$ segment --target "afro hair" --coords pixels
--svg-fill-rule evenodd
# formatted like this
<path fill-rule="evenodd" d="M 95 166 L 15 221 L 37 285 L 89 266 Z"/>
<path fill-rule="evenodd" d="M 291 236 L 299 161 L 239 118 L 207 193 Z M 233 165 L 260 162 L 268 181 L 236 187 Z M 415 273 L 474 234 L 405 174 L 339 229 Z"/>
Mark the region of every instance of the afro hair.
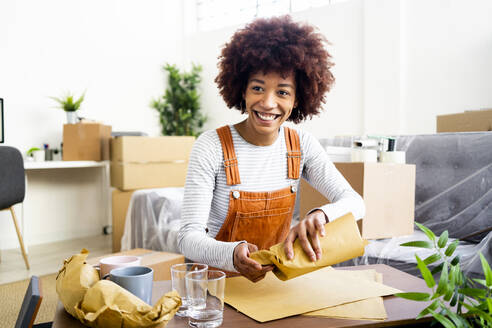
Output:
<path fill-rule="evenodd" d="M 310 25 L 293 22 L 290 16 L 257 19 L 236 32 L 222 50 L 218 63 L 219 73 L 215 80 L 217 84 L 221 95 L 229 108 L 236 108 L 244 113 L 243 96 L 250 75 L 259 72 L 276 72 L 285 77 L 293 72 L 295 77 L 297 106 L 293 110 L 288 120 L 297 123 L 320 113 L 321 109 L 321 104 L 325 102 L 325 93 L 329 91 L 334 81 L 334 77 L 329 69 L 334 65 L 331 61 L 331 56 L 324 47 L 327 40 Z"/>

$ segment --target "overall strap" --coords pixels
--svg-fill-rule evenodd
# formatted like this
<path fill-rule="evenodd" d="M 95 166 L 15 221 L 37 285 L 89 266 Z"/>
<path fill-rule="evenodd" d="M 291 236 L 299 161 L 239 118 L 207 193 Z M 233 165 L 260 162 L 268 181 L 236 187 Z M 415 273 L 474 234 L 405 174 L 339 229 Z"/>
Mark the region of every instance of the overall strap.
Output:
<path fill-rule="evenodd" d="M 216 130 L 221 142 L 223 152 L 224 162 L 224 167 L 226 175 L 227 181 L 227 185 L 236 185 L 241 183 L 239 173 L 238 167 L 238 163 L 235 151 L 232 137 L 230 129 L 228 125 L 226 125 Z"/>
<path fill-rule="evenodd" d="M 300 179 L 300 172 L 301 156 L 299 135 L 296 131 L 287 127 L 284 127 L 284 131 L 286 143 L 287 151 L 288 179 Z"/>

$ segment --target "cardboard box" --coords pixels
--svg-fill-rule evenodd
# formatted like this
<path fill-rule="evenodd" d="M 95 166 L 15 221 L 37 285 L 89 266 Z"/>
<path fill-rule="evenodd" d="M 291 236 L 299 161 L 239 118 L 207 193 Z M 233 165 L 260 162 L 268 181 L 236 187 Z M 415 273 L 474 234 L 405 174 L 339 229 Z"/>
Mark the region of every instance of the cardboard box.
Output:
<path fill-rule="evenodd" d="M 176 163 L 168 162 L 170 163 L 153 163 L 141 164 L 131 163 L 127 164 L 117 163 L 111 163 L 111 186 L 124 190 L 152 188 L 167 187 L 181 187 L 185 184 L 188 162 Z"/>
<path fill-rule="evenodd" d="M 366 216 L 358 222 L 362 237 L 366 239 L 377 239 L 412 234 L 414 229 L 415 180 L 415 165 L 387 163 L 357 163 L 334 163 L 337 168 L 347 180 L 355 191 L 363 197 L 366 208 Z M 310 209 L 329 203 L 327 199 L 302 179 L 300 190 L 300 214 L 302 219 Z"/>
<path fill-rule="evenodd" d="M 87 258 L 87 263 L 93 265 L 97 265 L 100 259 L 111 256 L 120 255 L 132 255 L 141 257 L 141 265 L 145 266 L 150 267 L 154 270 L 154 281 L 167 280 L 171 279 L 170 269 L 173 264 L 184 263 L 184 255 L 179 254 L 164 252 L 142 249 L 134 249 L 132 250 L 110 254 L 98 257 L 92 258 Z"/>
<path fill-rule="evenodd" d="M 111 136 L 111 126 L 108 126 L 97 123 L 80 123 L 76 124 L 64 124 L 63 129 L 63 161 L 70 161 L 91 160 L 96 161 L 109 160 L 109 143 Z"/>
<path fill-rule="evenodd" d="M 485 109 L 483 110 L 467 111 L 463 113 L 445 115 L 441 115 L 437 116 L 436 124 L 437 123 L 436 128 L 437 132 L 460 132 L 483 131 L 492 131 L 492 109 Z"/>
<path fill-rule="evenodd" d="M 112 193 L 112 252 L 119 252 L 121 248 L 121 239 L 123 234 L 126 220 L 126 216 L 130 200 L 134 190 L 130 191 L 123 191 L 118 189 L 114 189 Z"/>
<path fill-rule="evenodd" d="M 111 141 L 111 161 L 115 162 L 134 163 L 163 162 L 184 161 L 188 161 L 195 137 L 190 136 L 171 136 L 153 137 L 131 136 L 114 137 Z"/>
<path fill-rule="evenodd" d="M 166 187 L 181 187 L 185 184 L 188 161 L 195 138 L 187 136 L 175 136 L 153 137 L 124 136 L 111 139 L 111 186 L 124 190 Z"/>

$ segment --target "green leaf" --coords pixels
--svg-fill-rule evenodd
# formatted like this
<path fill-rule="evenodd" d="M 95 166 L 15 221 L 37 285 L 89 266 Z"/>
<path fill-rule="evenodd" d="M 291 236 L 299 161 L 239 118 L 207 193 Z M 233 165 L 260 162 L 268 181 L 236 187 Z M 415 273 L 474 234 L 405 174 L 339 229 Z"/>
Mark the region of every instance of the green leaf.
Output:
<path fill-rule="evenodd" d="M 456 314 L 446 307 L 444 307 L 444 310 L 446 314 L 458 328 L 465 327 L 465 325 L 464 325 L 461 317 Z"/>
<path fill-rule="evenodd" d="M 409 292 L 407 293 L 398 293 L 394 294 L 395 296 L 406 299 L 416 301 L 426 301 L 430 299 L 430 294 L 426 293 L 416 292 Z"/>
<path fill-rule="evenodd" d="M 448 232 L 446 229 L 440 236 L 438 241 L 437 244 L 439 248 L 444 248 L 446 246 L 448 239 Z"/>
<path fill-rule="evenodd" d="M 408 247 L 412 247 L 427 248 L 432 249 L 433 247 L 432 243 L 425 241 L 414 241 L 410 242 L 407 242 L 399 245 L 401 246 Z"/>
<path fill-rule="evenodd" d="M 451 256 L 454 252 L 459 242 L 459 240 L 456 240 L 450 244 L 447 248 L 445 252 L 446 257 L 447 256 Z"/>
<path fill-rule="evenodd" d="M 419 223 L 415 222 L 415 223 L 419 229 L 425 233 L 430 240 L 434 241 L 435 239 L 435 235 L 430 229 Z"/>
<path fill-rule="evenodd" d="M 459 291 L 460 293 L 470 297 L 477 298 L 485 298 L 486 294 L 486 290 L 477 288 L 463 288 L 459 289 Z"/>
<path fill-rule="evenodd" d="M 433 275 L 438 273 L 441 272 L 444 265 L 444 262 L 440 264 L 431 270 L 431 274 Z"/>
<path fill-rule="evenodd" d="M 467 308 L 469 310 L 467 314 L 477 314 L 481 317 L 485 319 L 489 322 L 492 322 L 492 318 L 491 315 L 481 310 L 477 307 L 464 303 L 463 302 L 463 306 Z"/>
<path fill-rule="evenodd" d="M 417 260 L 417 265 L 428 287 L 431 288 L 436 284 L 434 279 L 431 273 L 425 264 L 418 256 L 419 255 L 415 255 L 415 256 Z"/>
<path fill-rule="evenodd" d="M 427 265 L 431 264 L 441 259 L 441 255 L 437 253 L 431 255 L 424 260 L 424 263 Z"/>
<path fill-rule="evenodd" d="M 482 279 L 471 279 L 474 281 L 486 287 L 487 287 L 486 280 Z"/>
<path fill-rule="evenodd" d="M 37 151 L 41 149 L 37 147 L 33 147 L 29 149 L 26 153 L 27 156 L 31 156 L 34 151 Z"/>
<path fill-rule="evenodd" d="M 489 313 L 492 313 L 492 298 L 487 298 L 487 300 L 486 300 Z"/>
<path fill-rule="evenodd" d="M 451 265 L 450 271 L 449 274 L 449 280 L 450 282 L 453 286 L 457 284 L 459 279 L 458 278 L 461 272 L 459 266 L 457 266 Z"/>
<path fill-rule="evenodd" d="M 460 259 L 459 255 L 457 255 L 452 259 L 451 264 L 452 265 L 457 265 L 459 263 Z"/>
<path fill-rule="evenodd" d="M 444 296 L 444 300 L 446 301 L 450 301 L 454 293 L 455 289 L 455 288 L 453 284 L 449 284 L 451 285 L 446 286 L 446 291 Z"/>
<path fill-rule="evenodd" d="M 455 290 L 452 298 L 450 304 L 450 306 L 454 307 L 456 305 L 458 298 L 458 292 L 459 291 Z"/>
<path fill-rule="evenodd" d="M 429 311 L 437 321 L 439 321 L 444 327 L 449 328 L 455 328 L 455 325 L 448 319 L 444 316 L 432 310 L 429 310 Z"/>
<path fill-rule="evenodd" d="M 434 310 L 436 310 L 438 307 L 440 302 L 438 301 L 440 300 L 436 300 L 427 307 L 419 313 L 415 319 L 417 320 L 427 315 L 428 314 L 430 314 L 429 309 Z"/>
<path fill-rule="evenodd" d="M 444 262 L 444 264 L 439 281 L 438 286 L 436 290 L 436 294 L 439 295 L 443 295 L 445 294 L 447 290 L 448 280 L 448 269 L 447 262 Z"/>
<path fill-rule="evenodd" d="M 490 267 L 490 266 L 485 258 L 482 253 L 479 253 L 480 257 L 484 274 L 485 276 L 486 283 L 488 287 L 492 287 L 492 271 Z"/>

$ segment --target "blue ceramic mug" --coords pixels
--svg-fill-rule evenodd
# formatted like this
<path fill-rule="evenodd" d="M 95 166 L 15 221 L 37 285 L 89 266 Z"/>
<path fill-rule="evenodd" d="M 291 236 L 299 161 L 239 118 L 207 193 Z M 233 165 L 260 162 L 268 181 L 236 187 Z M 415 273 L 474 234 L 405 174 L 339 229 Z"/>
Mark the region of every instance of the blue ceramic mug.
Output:
<path fill-rule="evenodd" d="M 123 267 L 112 269 L 108 275 L 104 276 L 103 280 L 109 277 L 109 279 L 141 299 L 151 306 L 153 279 L 153 269 L 145 266 L 134 266 L 132 267 Z"/>

